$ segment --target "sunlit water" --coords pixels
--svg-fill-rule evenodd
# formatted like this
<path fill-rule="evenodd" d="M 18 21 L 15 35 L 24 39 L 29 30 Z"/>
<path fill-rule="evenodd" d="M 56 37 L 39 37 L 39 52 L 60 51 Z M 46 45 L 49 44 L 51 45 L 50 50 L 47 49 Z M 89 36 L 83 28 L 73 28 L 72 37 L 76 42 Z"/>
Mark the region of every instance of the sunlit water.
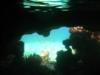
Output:
<path fill-rule="evenodd" d="M 67 2 L 69 2 L 69 0 L 24 0 L 23 3 L 23 5 L 28 6 L 41 6 L 42 8 L 42 6 L 46 7 L 51 6 L 56 6 L 60 7 L 65 8 L 69 6 Z"/>
<path fill-rule="evenodd" d="M 42 51 L 48 51 L 49 53 L 50 62 L 51 61 L 57 61 L 55 60 L 57 55 L 56 56 L 57 51 L 63 50 L 66 51 L 67 50 L 63 44 L 63 42 L 64 40 L 69 38 L 70 34 L 69 32 L 69 28 L 65 27 L 60 27 L 62 28 L 55 29 L 50 31 L 50 35 L 46 37 L 45 37 L 42 35 L 40 35 L 37 33 L 36 32 L 32 34 L 26 34 L 22 36 L 21 41 L 23 41 L 25 45 L 24 46 L 24 55 L 25 57 L 31 55 L 35 53 L 36 54 L 40 55 Z"/>

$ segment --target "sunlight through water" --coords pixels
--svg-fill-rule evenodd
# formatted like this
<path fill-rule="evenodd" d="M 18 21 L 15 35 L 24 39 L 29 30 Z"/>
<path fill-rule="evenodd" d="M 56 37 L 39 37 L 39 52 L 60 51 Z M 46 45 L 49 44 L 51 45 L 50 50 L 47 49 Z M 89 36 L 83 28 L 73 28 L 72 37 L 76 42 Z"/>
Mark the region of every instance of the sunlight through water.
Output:
<path fill-rule="evenodd" d="M 61 28 L 54 29 L 50 31 L 50 35 L 46 37 L 42 36 L 44 35 L 39 35 L 39 34 L 35 32 L 31 34 L 26 34 L 22 36 L 21 41 L 25 42 L 24 43 L 24 55 L 25 57 L 33 54 L 37 54 L 40 55 L 42 51 L 48 51 L 49 55 L 50 61 L 57 61 L 55 60 L 57 55 L 55 54 L 59 51 L 62 50 L 66 51 L 67 50 L 63 44 L 63 42 L 65 39 L 69 39 L 70 34 L 69 29 L 70 28 L 64 27 L 59 27 Z"/>

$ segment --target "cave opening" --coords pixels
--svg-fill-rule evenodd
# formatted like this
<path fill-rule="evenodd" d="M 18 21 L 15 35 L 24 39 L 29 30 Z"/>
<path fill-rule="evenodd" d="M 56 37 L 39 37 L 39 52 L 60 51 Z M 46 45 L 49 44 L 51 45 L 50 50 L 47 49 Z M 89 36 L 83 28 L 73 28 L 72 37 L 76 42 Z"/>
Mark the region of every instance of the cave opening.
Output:
<path fill-rule="evenodd" d="M 65 26 L 54 29 L 51 30 L 48 36 L 44 36 L 40 34 L 36 33 L 38 32 L 34 32 L 31 34 L 25 34 L 21 37 L 20 41 L 24 42 L 24 52 L 23 56 L 26 57 L 30 57 L 28 56 L 36 54 L 42 57 L 46 56 L 47 55 L 49 59 L 49 61 L 54 62 L 56 62 L 57 52 L 61 50 L 66 51 L 67 51 L 67 50 L 64 45 L 63 42 L 64 40 L 69 39 L 70 33 L 69 28 L 67 27 L 63 27 Z"/>

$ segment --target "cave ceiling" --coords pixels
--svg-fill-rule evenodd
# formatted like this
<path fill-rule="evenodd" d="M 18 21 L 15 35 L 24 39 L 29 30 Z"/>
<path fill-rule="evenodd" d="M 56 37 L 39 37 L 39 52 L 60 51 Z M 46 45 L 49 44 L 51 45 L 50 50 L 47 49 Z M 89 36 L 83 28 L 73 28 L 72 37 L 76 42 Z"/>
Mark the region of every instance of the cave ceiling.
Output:
<path fill-rule="evenodd" d="M 86 6 L 84 9 L 81 7 L 77 9 L 73 9 L 74 5 L 74 3 L 71 9 L 71 6 L 68 11 L 61 12 L 57 11 L 52 11 L 52 13 L 50 12 L 34 12 L 25 10 L 20 7 L 22 6 L 17 4 L 23 0 L 13 0 L 15 1 L 11 0 L 12 1 L 6 0 L 6 3 L 2 1 L 2 2 L 6 4 L 5 5 L 1 7 L 3 8 L 1 14 L 2 18 L 1 16 L 1 32 L 0 32 L 2 37 L 0 38 L 2 39 L 7 37 L 12 38 L 10 39 L 17 37 L 15 36 L 20 36 L 26 33 L 31 33 L 36 31 L 37 32 L 44 35 L 48 35 L 50 30 L 53 28 L 55 28 L 63 26 L 71 27 L 74 26 L 79 26 L 79 25 L 83 26 L 88 29 L 94 31 L 100 31 L 100 14 L 99 3 L 98 6 L 97 10 L 93 9 L 92 11 L 88 6 L 88 9 L 85 10 Z"/>

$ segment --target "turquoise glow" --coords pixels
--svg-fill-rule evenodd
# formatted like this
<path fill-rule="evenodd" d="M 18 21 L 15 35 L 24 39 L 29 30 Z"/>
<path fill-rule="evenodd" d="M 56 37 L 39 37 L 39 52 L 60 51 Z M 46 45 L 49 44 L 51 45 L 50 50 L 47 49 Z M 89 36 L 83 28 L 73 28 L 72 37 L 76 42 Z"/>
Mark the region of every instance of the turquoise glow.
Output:
<path fill-rule="evenodd" d="M 66 50 L 65 46 L 63 44 L 63 40 L 68 39 L 70 35 L 69 30 L 70 29 L 66 27 L 62 27 L 60 28 L 51 30 L 50 33 L 51 34 L 47 37 L 42 36 L 44 35 L 40 35 L 37 33 L 36 32 L 32 34 L 27 34 L 22 36 L 21 41 L 23 41 L 25 43 L 24 48 L 24 56 L 28 56 L 35 53 L 35 54 L 39 54 L 40 56 L 41 51 L 45 50 L 49 52 L 49 57 L 51 61 L 55 61 L 57 51 L 62 50 Z"/>
<path fill-rule="evenodd" d="M 57 6 L 63 8 L 69 7 L 68 2 L 70 1 L 68 0 L 23 0 L 23 2 L 24 8 L 29 8 L 31 6 L 37 6 L 44 7 L 48 7 Z M 28 7 L 28 6 L 29 6 L 29 7 Z"/>

